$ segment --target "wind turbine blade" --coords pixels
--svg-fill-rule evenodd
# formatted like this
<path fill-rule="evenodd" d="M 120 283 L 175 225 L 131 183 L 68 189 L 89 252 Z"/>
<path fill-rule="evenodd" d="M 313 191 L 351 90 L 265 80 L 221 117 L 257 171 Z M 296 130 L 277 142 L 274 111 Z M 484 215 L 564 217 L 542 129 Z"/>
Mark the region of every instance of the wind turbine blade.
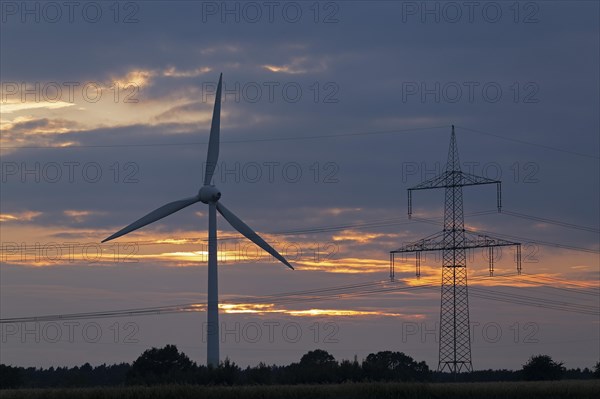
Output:
<path fill-rule="evenodd" d="M 221 98 L 222 82 L 222 72 L 220 75 L 216 93 L 211 126 L 207 156 L 204 185 L 210 185 L 218 160 L 219 155 L 220 127 Z"/>
<path fill-rule="evenodd" d="M 165 217 L 199 201 L 198 197 L 192 197 L 180 200 L 169 203 L 153 211 L 122 229 L 102 241 L 102 243 L 109 241 L 129 233 Z"/>
<path fill-rule="evenodd" d="M 216 202 L 217 209 L 222 216 L 237 230 L 243 235 L 287 266 L 293 270 L 293 266 L 280 254 L 247 225 L 229 210 L 220 202 Z"/>

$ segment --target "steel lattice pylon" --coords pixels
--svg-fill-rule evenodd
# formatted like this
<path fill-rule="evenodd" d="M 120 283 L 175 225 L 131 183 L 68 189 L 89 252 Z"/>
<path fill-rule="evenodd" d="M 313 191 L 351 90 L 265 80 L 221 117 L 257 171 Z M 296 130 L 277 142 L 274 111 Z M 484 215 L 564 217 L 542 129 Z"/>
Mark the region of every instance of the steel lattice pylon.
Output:
<path fill-rule="evenodd" d="M 446 169 L 443 173 L 416 186 L 408 189 L 408 206 L 409 218 L 412 213 L 412 191 L 437 188 L 445 188 L 445 206 L 443 231 L 409 244 L 390 252 L 390 278 L 394 278 L 394 257 L 396 253 L 416 252 L 417 278 L 420 274 L 421 251 L 442 251 L 442 274 L 439 339 L 439 355 L 438 372 L 447 370 L 453 373 L 472 370 L 466 254 L 466 249 L 489 247 L 492 252 L 494 246 L 517 246 L 516 258 L 518 273 L 521 269 L 520 252 L 520 244 L 467 231 L 464 227 L 463 202 L 462 187 L 472 185 L 497 184 L 497 204 L 499 213 L 501 209 L 501 200 L 500 181 L 465 173 L 461 171 L 454 127 L 453 125 Z M 493 253 L 490 251 L 489 264 L 490 275 L 493 275 Z"/>

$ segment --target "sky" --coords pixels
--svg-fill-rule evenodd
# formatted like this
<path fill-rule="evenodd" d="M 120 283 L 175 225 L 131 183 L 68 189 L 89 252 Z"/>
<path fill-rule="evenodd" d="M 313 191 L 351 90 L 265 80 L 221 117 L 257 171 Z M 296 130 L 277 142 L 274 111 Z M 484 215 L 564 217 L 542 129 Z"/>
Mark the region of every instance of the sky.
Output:
<path fill-rule="evenodd" d="M 502 213 L 496 212 L 495 186 L 464 187 L 465 227 L 523 244 L 523 274 L 519 276 L 509 247 L 496 254 L 495 277 L 489 277 L 486 252 L 474 251 L 468 259 L 473 367 L 519 369 L 531 355 L 547 354 L 569 367 L 591 367 L 600 359 L 599 293 L 600 151 L 599 4 L 592 1 L 477 2 L 347 1 L 246 2 L 162 1 L 22 2 L 2 1 L 0 12 L 0 158 L 0 311 L 2 319 L 167 306 L 179 311 L 105 318 L 1 323 L 0 363 L 40 367 L 131 362 L 147 348 L 175 344 L 196 362 L 205 363 L 206 351 L 207 207 L 201 202 L 120 239 L 100 245 L 101 240 L 159 206 L 197 193 L 202 184 L 216 83 L 223 72 L 223 92 L 220 159 L 213 182 L 222 191 L 222 201 L 293 263 L 294 272 L 270 258 L 218 217 L 221 354 L 241 365 L 288 364 L 319 347 L 339 359 L 361 359 L 379 350 L 402 351 L 437 368 L 441 259 L 429 253 L 422 261 L 420 279 L 415 278 L 414 258 L 396 259 L 394 282 L 389 279 L 389 251 L 441 230 L 444 208 L 442 189 L 413 192 L 413 219 L 407 219 L 407 189 L 444 170 L 452 124 L 455 128 L 462 170 L 502 181 Z"/>

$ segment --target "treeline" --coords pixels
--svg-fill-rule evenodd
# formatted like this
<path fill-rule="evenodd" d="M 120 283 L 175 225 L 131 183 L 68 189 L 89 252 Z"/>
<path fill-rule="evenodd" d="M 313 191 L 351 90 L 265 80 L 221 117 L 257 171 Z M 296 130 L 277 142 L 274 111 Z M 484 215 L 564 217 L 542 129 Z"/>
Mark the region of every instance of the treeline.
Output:
<path fill-rule="evenodd" d="M 227 359 L 216 368 L 198 365 L 172 345 L 168 345 L 163 348 L 154 348 L 147 350 L 131 364 L 125 363 L 92 367 L 89 362 L 79 367 L 52 367 L 45 369 L 16 367 L 0 365 L 0 388 L 84 387 L 101 386 L 176 384 L 225 385 L 254 385 L 355 382 L 378 381 L 417 381 L 426 382 L 465 381 L 496 381 L 578 379 L 600 378 L 600 362 L 596 364 L 595 370 L 583 369 L 565 369 L 562 363 L 555 362 L 547 355 L 532 356 L 521 370 L 483 370 L 455 375 L 431 371 L 425 361 L 417 362 L 411 357 L 401 352 L 384 351 L 368 355 L 361 363 L 356 359 L 338 361 L 326 351 L 317 349 L 304 354 L 299 362 L 284 366 L 260 364 L 254 367 L 242 368 Z"/>

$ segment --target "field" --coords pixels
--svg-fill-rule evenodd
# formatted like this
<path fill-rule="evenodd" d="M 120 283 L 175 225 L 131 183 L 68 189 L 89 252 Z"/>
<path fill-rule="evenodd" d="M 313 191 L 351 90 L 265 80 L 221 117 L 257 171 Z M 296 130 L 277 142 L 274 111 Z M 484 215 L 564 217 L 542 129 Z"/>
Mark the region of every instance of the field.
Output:
<path fill-rule="evenodd" d="M 82 398 L 89 399 L 111 399 L 115 398 L 134 399 L 160 399 L 165 398 L 174 399 L 203 398 L 228 399 L 247 398 L 251 399 L 288 398 L 308 398 L 312 399 L 325 398 L 408 398 L 442 398 L 446 399 L 459 398 L 525 398 L 529 399 L 572 398 L 598 398 L 600 394 L 600 380 L 589 380 L 579 381 L 572 380 L 568 381 L 540 382 L 495 382 L 473 383 L 352 383 L 333 385 L 293 385 L 214 387 L 183 385 L 148 387 L 75 388 L 71 389 L 29 389 L 0 391 L 0 399 L 22 398 L 31 399 L 37 398 L 68 399 Z"/>

